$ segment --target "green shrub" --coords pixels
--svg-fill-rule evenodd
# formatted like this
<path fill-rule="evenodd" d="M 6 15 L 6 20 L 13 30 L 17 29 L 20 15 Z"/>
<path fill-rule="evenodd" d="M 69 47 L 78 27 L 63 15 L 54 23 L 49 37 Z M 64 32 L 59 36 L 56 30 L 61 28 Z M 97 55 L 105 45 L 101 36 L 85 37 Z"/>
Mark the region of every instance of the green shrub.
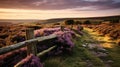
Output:
<path fill-rule="evenodd" d="M 84 21 L 84 24 L 90 24 L 92 23 L 88 20 Z"/>
<path fill-rule="evenodd" d="M 67 25 L 73 25 L 75 21 L 73 20 L 66 20 L 65 23 Z"/>
<path fill-rule="evenodd" d="M 82 23 L 81 21 L 77 21 L 73 23 L 77 25 L 79 24 L 83 24 Z"/>

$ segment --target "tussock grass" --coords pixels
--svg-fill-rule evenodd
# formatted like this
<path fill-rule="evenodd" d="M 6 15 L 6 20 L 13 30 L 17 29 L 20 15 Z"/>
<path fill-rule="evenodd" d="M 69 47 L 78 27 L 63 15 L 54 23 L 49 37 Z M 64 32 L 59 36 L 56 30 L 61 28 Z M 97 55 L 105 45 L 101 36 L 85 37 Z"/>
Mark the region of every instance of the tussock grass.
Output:
<path fill-rule="evenodd" d="M 106 50 L 107 48 L 108 54 L 108 56 L 104 58 L 104 60 L 108 59 L 106 60 L 112 60 L 112 63 L 109 65 L 112 67 L 120 67 L 120 46 L 117 45 L 116 40 L 111 40 L 106 36 L 101 36 L 97 33 L 96 32 L 92 32 L 92 29 L 89 29 L 85 28 L 84 32 L 88 33 L 86 35 L 88 34 L 88 36 L 94 36 L 92 38 L 98 42 L 98 44 L 101 44 Z M 96 36 L 95 37 L 95 35 L 96 35 Z"/>
<path fill-rule="evenodd" d="M 91 53 L 87 48 L 82 47 L 82 44 L 87 43 L 85 42 L 89 40 L 86 40 L 86 37 L 84 36 L 80 36 L 82 37 L 76 37 L 78 38 L 74 39 L 73 40 L 75 44 L 75 48 L 74 46 L 72 53 L 71 51 L 71 54 L 64 54 L 61 56 L 54 57 L 50 58 L 45 61 L 45 67 L 105 67 L 103 62 L 97 57 L 92 54 Z"/>

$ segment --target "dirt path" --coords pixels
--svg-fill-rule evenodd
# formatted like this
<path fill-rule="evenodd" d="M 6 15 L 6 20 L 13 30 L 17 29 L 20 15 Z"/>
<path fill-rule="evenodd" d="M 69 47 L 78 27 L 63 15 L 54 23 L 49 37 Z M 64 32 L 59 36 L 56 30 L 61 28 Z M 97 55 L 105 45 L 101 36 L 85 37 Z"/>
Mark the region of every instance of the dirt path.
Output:
<path fill-rule="evenodd" d="M 81 36 L 80 35 L 76 33 L 77 37 L 73 39 L 73 40 L 75 44 L 74 48 L 73 49 L 73 50 L 70 55 L 66 54 L 60 55 L 61 56 L 52 57 L 48 58 L 45 62 L 45 67 L 120 67 L 120 50 L 119 52 L 120 48 L 118 47 L 114 47 L 110 45 L 111 46 L 107 47 L 109 46 L 105 47 L 101 45 L 105 43 L 109 44 L 109 43 L 113 45 L 114 45 L 114 43 L 106 41 L 103 39 L 104 37 L 97 34 L 92 34 L 96 32 L 94 32 L 91 30 L 86 28 L 83 30 L 84 34 L 85 35 Z"/>
<path fill-rule="evenodd" d="M 89 33 L 87 34 L 89 35 L 95 40 L 99 42 L 102 47 L 107 48 L 112 48 L 113 46 L 111 45 L 113 45 L 117 42 L 114 40 L 110 40 L 110 38 L 106 36 L 103 36 L 98 33 L 93 31 L 92 29 L 86 28 L 85 27 L 85 32 Z"/>
<path fill-rule="evenodd" d="M 105 36 L 102 36 L 96 32 L 95 33 L 92 29 L 86 28 L 84 30 L 84 35 L 85 33 L 84 38 L 87 43 L 88 44 L 83 44 L 83 46 L 88 48 L 88 51 L 89 49 L 91 53 L 101 59 L 99 60 L 102 60 L 104 62 L 105 66 L 106 67 L 111 67 L 118 66 L 116 67 L 120 66 L 120 65 L 116 63 L 120 63 L 116 61 L 119 61 L 116 59 L 120 58 L 119 56 L 118 58 L 119 54 L 116 52 L 120 50 L 112 51 L 117 48 L 115 47 L 116 45 L 116 44 L 115 40 L 110 40 L 109 37 Z M 117 55 L 115 56 L 111 55 L 114 53 Z M 117 58 L 114 58 L 115 57 L 117 56 Z M 115 65 L 110 65 L 113 64 Z M 118 47 L 117 49 L 119 49 Z M 112 59 L 113 57 L 114 59 Z"/>

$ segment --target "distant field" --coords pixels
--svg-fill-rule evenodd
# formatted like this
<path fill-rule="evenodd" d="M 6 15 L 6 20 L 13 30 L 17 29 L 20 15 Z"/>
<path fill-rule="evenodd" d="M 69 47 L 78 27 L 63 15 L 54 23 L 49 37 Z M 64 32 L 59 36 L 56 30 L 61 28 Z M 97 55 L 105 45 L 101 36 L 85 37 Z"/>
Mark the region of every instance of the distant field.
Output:
<path fill-rule="evenodd" d="M 57 46 L 54 50 L 50 52 L 42 58 L 41 59 L 44 67 L 120 67 L 120 59 L 119 55 L 120 55 L 119 51 L 120 47 L 120 24 L 119 22 L 115 22 L 119 20 L 119 16 L 118 15 L 116 20 L 111 18 L 115 18 L 117 17 L 113 17 L 93 18 L 82 18 L 84 19 L 78 18 L 63 18 L 59 19 L 59 18 L 54 19 L 42 20 L 0 20 L 0 48 L 14 44 L 21 42 L 26 40 L 26 29 L 31 28 L 35 29 L 34 30 L 34 36 L 36 37 L 47 36 L 51 34 L 61 35 L 59 41 L 61 42 L 55 42 L 56 47 Z M 41 43 L 39 44 L 41 45 L 36 48 L 41 50 L 37 50 L 41 52 L 42 49 L 45 49 L 49 47 L 54 44 L 50 44 L 50 43 L 55 43 L 53 42 L 57 40 L 49 40 L 51 41 Z M 14 57 L 12 53 L 13 52 L 6 54 L 7 56 L 4 57 L 5 56 L 0 55 L 0 59 L 2 57 L 6 59 L 8 55 L 9 58 L 10 59 L 14 59 L 14 58 L 16 55 Z M 8 63 L 13 64 L 9 60 L 5 60 L 6 62 L 5 63 Z M 17 53 L 22 54 L 18 52 L 20 51 L 14 51 Z M 24 49 L 19 50 L 24 52 Z M 4 66 L 4 63 L 5 62 L 1 62 L 0 63 L 3 63 Z M 66 34 L 66 31 L 70 31 L 68 32 Z M 69 37 L 73 36 L 72 37 L 72 38 Z M 50 42 L 49 45 L 48 42 L 49 42 Z M 13 66 L 12 64 L 11 67 Z M 74 48 L 73 46 L 74 44 Z M 68 47 L 69 45 L 69 49 Z"/>

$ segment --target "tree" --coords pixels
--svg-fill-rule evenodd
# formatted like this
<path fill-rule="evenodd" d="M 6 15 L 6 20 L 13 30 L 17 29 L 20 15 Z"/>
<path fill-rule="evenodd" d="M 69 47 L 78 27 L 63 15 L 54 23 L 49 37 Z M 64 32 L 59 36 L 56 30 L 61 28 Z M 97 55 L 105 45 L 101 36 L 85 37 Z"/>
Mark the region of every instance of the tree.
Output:
<path fill-rule="evenodd" d="M 84 21 L 84 24 L 90 24 L 92 23 L 88 20 Z"/>
<path fill-rule="evenodd" d="M 74 20 L 66 20 L 65 23 L 67 25 L 73 25 L 74 24 Z"/>
<path fill-rule="evenodd" d="M 119 19 L 111 19 L 111 21 L 110 19 L 111 23 L 119 23 Z"/>
<path fill-rule="evenodd" d="M 82 24 L 82 22 L 80 21 L 76 21 L 75 24 Z"/>

